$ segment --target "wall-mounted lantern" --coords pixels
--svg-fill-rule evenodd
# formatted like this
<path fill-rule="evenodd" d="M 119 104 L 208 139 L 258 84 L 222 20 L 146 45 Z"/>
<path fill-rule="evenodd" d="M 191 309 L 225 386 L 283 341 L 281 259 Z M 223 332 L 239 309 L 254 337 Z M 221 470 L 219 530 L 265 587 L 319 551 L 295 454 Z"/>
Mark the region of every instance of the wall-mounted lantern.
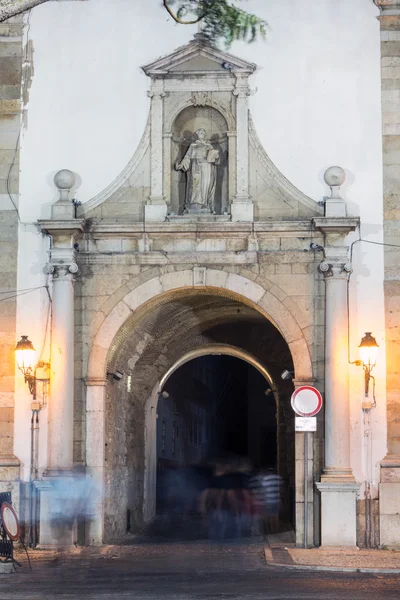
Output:
<path fill-rule="evenodd" d="M 25 382 L 28 384 L 29 390 L 35 401 L 36 399 L 36 383 L 37 385 L 36 370 L 39 368 L 49 367 L 49 364 L 42 361 L 36 362 L 36 352 L 31 341 L 29 340 L 28 336 L 22 335 L 16 346 L 15 351 L 17 364 L 24 376 Z M 40 381 L 48 381 L 47 379 Z"/>
<path fill-rule="evenodd" d="M 379 346 L 378 345 L 375 338 L 372 336 L 371 332 L 366 332 L 364 337 L 363 337 L 359 346 L 359 350 L 360 360 L 356 361 L 356 364 L 364 367 L 365 381 L 365 397 L 369 397 L 369 384 L 372 377 L 371 372 L 375 365 Z"/>

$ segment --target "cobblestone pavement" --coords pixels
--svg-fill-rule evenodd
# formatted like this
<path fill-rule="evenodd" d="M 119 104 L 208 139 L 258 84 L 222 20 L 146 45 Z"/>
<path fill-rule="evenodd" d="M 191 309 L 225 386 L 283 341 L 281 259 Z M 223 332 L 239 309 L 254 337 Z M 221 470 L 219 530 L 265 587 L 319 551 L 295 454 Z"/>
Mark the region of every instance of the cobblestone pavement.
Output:
<path fill-rule="evenodd" d="M 288 532 L 283 533 L 267 536 L 265 554 L 267 563 L 272 566 L 285 566 L 304 568 L 312 567 L 317 569 L 350 570 L 395 571 L 399 574 L 400 568 L 400 550 L 359 549 L 355 547 L 340 548 L 322 547 L 309 549 L 295 548 L 294 537 Z"/>
<path fill-rule="evenodd" d="M 387 575 L 314 573 L 267 567 L 263 554 L 264 547 L 261 539 L 249 542 L 220 544 L 203 542 L 134 543 L 127 546 L 107 546 L 96 549 L 86 548 L 59 555 L 54 552 L 39 551 L 31 552 L 32 572 L 28 568 L 27 559 L 18 554 L 22 561 L 22 567 L 16 574 L 0 576 L 0 600 L 62 600 L 67 599 L 92 600 L 125 599 L 146 600 L 166 599 L 187 600 L 209 600 L 314 599 L 323 600 L 349 598 L 353 600 L 373 598 L 398 599 L 400 595 L 400 576 Z"/>

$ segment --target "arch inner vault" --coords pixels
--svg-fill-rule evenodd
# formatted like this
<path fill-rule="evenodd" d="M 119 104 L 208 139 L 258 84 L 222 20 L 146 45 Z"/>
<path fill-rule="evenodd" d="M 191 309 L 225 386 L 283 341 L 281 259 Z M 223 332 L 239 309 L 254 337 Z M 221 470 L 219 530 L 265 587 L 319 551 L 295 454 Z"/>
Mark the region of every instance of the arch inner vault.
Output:
<path fill-rule="evenodd" d="M 135 291 L 138 305 L 135 310 L 123 313 L 117 305 L 98 332 L 89 362 L 89 374 L 92 369 L 92 385 L 88 385 L 88 403 L 96 394 L 95 370 L 102 368 L 103 393 L 97 393 L 99 408 L 103 409 L 102 416 L 97 410 L 95 418 L 103 419 L 105 450 L 103 466 L 99 465 L 96 473 L 104 480 L 104 500 L 102 507 L 104 530 L 96 533 L 106 541 L 122 539 L 126 532 L 128 514 L 130 531 L 137 531 L 156 514 L 156 429 L 158 396 L 169 376 L 185 362 L 198 356 L 210 354 L 227 354 L 241 358 L 256 367 L 265 377 L 273 392 L 277 406 L 277 467 L 295 497 L 293 420 L 289 399 L 294 386 L 279 377 L 283 368 L 296 369 L 296 362 L 304 369 L 305 359 L 292 352 L 302 343 L 301 337 L 288 343 L 273 321 L 265 317 L 265 311 L 254 302 L 254 287 L 261 299 L 268 293 L 256 284 L 236 275 L 236 285 L 241 282 L 241 294 L 221 286 L 179 286 L 158 293 L 153 280 L 147 283 L 155 292 L 151 298 L 143 289 Z M 119 383 L 105 377 L 105 372 L 112 372 L 117 368 L 127 376 Z M 281 321 L 286 331 L 291 324 L 282 308 L 282 315 L 273 314 L 274 321 Z M 107 339 L 109 343 L 102 365 L 96 343 L 105 345 Z M 91 440 L 87 439 L 87 449 L 90 457 Z M 110 334 L 112 319 L 116 331 Z M 133 296 L 129 300 L 132 307 Z"/>

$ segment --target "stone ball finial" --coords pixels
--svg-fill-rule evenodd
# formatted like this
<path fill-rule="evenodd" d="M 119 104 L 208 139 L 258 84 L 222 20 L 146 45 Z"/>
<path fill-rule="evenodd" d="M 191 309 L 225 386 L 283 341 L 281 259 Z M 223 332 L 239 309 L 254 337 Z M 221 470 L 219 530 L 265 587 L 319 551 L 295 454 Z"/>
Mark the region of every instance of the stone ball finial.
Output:
<path fill-rule="evenodd" d="M 345 172 L 340 166 L 331 166 L 325 171 L 324 175 L 324 179 L 327 185 L 331 187 L 338 187 L 342 186 L 345 181 L 346 177 Z"/>
<path fill-rule="evenodd" d="M 75 175 L 73 172 L 67 169 L 62 169 L 55 174 L 54 178 L 54 182 L 59 191 L 60 195 L 59 202 L 69 202 L 69 194 L 71 189 L 74 185 L 76 180 Z"/>
<path fill-rule="evenodd" d="M 55 174 L 54 178 L 54 182 L 56 186 L 59 190 L 70 190 L 74 186 L 75 182 L 75 176 L 73 172 L 67 169 L 62 169 Z"/>

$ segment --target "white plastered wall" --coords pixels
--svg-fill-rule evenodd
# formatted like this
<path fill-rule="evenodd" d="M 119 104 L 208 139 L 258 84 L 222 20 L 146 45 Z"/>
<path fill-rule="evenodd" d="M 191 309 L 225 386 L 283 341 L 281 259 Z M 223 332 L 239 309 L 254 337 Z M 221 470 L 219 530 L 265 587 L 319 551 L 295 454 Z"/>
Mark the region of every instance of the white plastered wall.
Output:
<path fill-rule="evenodd" d="M 365 0 L 319 0 L 316 4 L 305 0 L 281 0 L 275 3 L 262 0 L 249 0 L 245 8 L 264 17 L 269 24 L 267 39 L 250 45 L 235 42 L 230 52 L 259 64 L 260 70 L 252 80 L 258 91 L 249 101 L 258 135 L 269 155 L 286 177 L 303 192 L 319 201 L 327 193 L 323 178 L 324 169 L 338 163 L 346 170 L 347 182 L 343 189 L 350 213 L 361 217 L 363 236 L 375 241 L 382 240 L 382 186 L 381 163 L 379 26 L 376 6 Z M 21 144 L 20 212 L 22 221 L 30 222 L 49 216 L 51 203 L 56 199 L 52 178 L 57 170 L 67 167 L 80 175 L 75 197 L 86 202 L 109 184 L 125 166 L 139 142 L 145 126 L 149 105 L 147 94 L 149 81 L 139 67 L 189 41 L 196 28 L 174 25 L 157 0 L 89 0 L 85 2 L 50 2 L 32 10 L 28 35 L 33 44 L 34 71 Z M 386 450 L 384 359 L 383 256 L 381 247 L 364 244 L 355 246 L 354 273 L 351 284 L 351 351 L 353 360 L 360 338 L 365 330 L 373 331 L 382 350 L 376 370 L 378 407 L 373 413 L 375 479 L 378 475 L 378 465 Z M 42 266 L 48 241 L 35 236 L 30 227 L 20 227 L 18 288 L 43 285 Z M 352 366 L 352 464 L 357 480 L 363 481 L 362 372 Z M 37 346 L 41 346 L 46 312 L 44 299 L 34 302 L 28 294 L 18 300 L 18 334 L 27 333 Z M 17 398 L 15 452 L 26 463 L 29 457 L 26 421 L 29 417 L 25 392 Z M 45 427 L 42 433 L 41 449 L 45 452 Z"/>

